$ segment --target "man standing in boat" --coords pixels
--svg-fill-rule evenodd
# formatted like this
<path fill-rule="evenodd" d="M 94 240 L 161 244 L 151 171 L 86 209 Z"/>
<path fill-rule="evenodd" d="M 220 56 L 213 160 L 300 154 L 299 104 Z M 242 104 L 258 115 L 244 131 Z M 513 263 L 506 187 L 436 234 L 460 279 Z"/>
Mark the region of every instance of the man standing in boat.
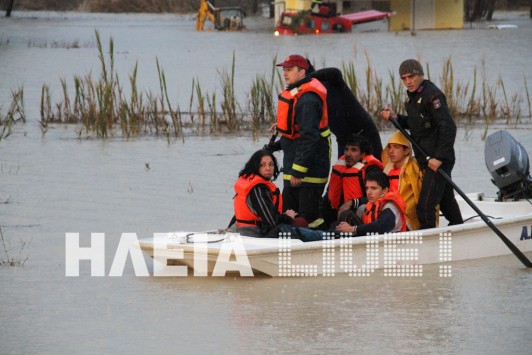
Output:
<path fill-rule="evenodd" d="M 407 99 L 405 103 L 406 115 L 398 115 L 390 108 L 383 109 L 379 115 L 387 121 L 391 117 L 397 120 L 402 127 L 409 130 L 413 139 L 429 156 L 425 158 L 415 146 L 414 151 L 420 166 L 424 173 L 421 190 L 417 207 L 417 213 L 420 223 L 420 229 L 436 228 L 436 206 L 440 204 L 440 209 L 450 225 L 454 225 L 463 223 L 461 212 L 455 199 L 453 187 L 436 171 L 440 168 L 450 177 L 455 161 L 454 145 L 456 134 L 456 126 L 451 116 L 444 93 L 430 81 L 424 79 L 424 73 L 421 65 L 416 59 L 409 59 L 402 62 L 399 69 L 400 78 L 407 89 Z"/>
<path fill-rule="evenodd" d="M 283 161 L 283 177 L 284 183 L 283 192 L 284 210 L 292 209 L 298 212 L 298 216 L 303 218 L 307 221 L 310 228 L 321 228 L 323 221 L 319 215 L 319 204 L 328 178 L 331 160 L 330 130 L 329 130 L 326 98 L 327 92 L 324 86 L 316 79 L 309 77 L 307 73 L 309 66 L 308 62 L 302 55 L 290 55 L 283 62 L 278 64 L 283 70 L 286 88 L 279 97 L 276 129 L 282 136 L 280 140 L 273 145 L 272 150 L 282 149 L 284 154 Z"/>

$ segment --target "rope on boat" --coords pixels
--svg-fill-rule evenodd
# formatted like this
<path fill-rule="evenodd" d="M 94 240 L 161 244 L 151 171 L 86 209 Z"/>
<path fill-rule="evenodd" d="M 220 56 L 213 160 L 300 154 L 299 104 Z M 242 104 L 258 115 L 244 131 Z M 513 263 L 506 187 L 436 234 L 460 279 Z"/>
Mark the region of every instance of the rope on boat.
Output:
<path fill-rule="evenodd" d="M 476 215 L 472 216 L 468 218 L 464 219 L 464 223 L 477 217 L 478 217 L 482 218 L 481 217 L 480 215 Z M 491 219 L 501 219 L 504 217 L 495 217 L 488 215 L 485 216 Z"/>
<path fill-rule="evenodd" d="M 184 242 L 186 244 L 194 243 L 194 238 L 193 238 L 196 233 L 189 233 L 185 235 Z M 220 239 L 216 240 L 207 240 L 206 243 L 217 243 L 226 240 L 227 238 L 228 237 L 224 236 Z M 218 232 L 208 232 L 204 234 L 215 234 Z"/>

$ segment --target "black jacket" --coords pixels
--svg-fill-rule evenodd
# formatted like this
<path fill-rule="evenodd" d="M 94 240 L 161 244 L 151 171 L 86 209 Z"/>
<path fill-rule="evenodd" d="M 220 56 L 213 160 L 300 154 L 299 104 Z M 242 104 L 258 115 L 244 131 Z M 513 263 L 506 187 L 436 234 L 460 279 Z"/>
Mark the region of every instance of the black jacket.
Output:
<path fill-rule="evenodd" d="M 289 139 L 283 136 L 280 140 L 280 146 L 284 153 L 283 160 L 283 178 L 285 184 L 290 184 L 289 176 L 293 176 L 299 178 L 312 178 L 312 182 L 302 182 L 302 187 L 309 186 L 324 186 L 327 182 L 331 163 L 330 158 L 330 137 L 323 137 L 320 133 L 320 122 L 323 111 L 323 103 L 320 97 L 311 91 L 300 96 L 295 106 L 295 122 L 299 127 L 299 131 L 300 137 L 296 139 Z M 292 169 L 293 163 L 308 168 L 308 172 L 304 173 Z M 308 77 L 288 87 L 289 90 L 300 85 L 305 82 L 311 79 Z"/>
<path fill-rule="evenodd" d="M 408 115 L 398 115 L 398 121 L 403 128 L 409 129 L 412 137 L 431 158 L 435 158 L 443 162 L 455 162 L 454 144 L 457 130 L 446 101 L 446 97 L 441 90 L 428 80 L 424 80 L 416 92 L 408 92 L 408 97 L 405 106 Z M 414 152 L 421 167 L 427 167 L 427 159 L 414 146 Z"/>
<path fill-rule="evenodd" d="M 356 133 L 365 137 L 371 143 L 373 150 L 372 154 L 380 160 L 383 147 L 378 130 L 371 116 L 362 106 L 344 80 L 341 71 L 336 68 L 333 67 L 321 69 L 310 74 L 310 76 L 319 80 L 327 88 L 327 99 L 329 126 L 332 132 L 336 137 L 338 145 L 338 157 L 344 154 L 345 143 L 350 134 Z"/>

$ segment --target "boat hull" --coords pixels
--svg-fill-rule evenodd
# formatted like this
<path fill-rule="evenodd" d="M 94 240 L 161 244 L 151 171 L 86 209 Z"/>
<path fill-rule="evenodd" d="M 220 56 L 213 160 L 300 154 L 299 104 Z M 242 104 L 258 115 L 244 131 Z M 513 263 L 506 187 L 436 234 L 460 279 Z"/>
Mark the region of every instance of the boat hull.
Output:
<path fill-rule="evenodd" d="M 209 275 L 222 276 L 235 273 L 244 276 L 263 274 L 274 276 L 331 276 L 339 274 L 347 274 L 353 276 L 368 276 L 381 268 L 387 276 L 422 276 L 423 265 L 440 263 L 440 276 L 448 276 L 450 262 L 506 255 L 513 253 L 485 222 L 460 201 L 463 216 L 472 218 L 462 225 L 448 226 L 421 231 L 359 237 L 349 237 L 304 243 L 297 239 L 249 238 L 234 233 L 212 232 L 206 233 L 176 232 L 140 240 L 139 245 L 143 251 L 164 265 L 182 265 L 188 268 L 187 275 L 205 276 Z M 487 215 L 493 217 L 492 223 L 522 252 L 532 252 L 532 205 L 528 201 L 508 202 L 478 201 L 474 203 Z"/>

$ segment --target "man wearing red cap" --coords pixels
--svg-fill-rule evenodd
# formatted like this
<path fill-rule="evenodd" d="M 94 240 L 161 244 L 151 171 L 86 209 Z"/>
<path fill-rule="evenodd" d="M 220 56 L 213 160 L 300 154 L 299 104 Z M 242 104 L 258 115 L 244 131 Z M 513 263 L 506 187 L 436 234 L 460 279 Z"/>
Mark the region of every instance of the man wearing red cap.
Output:
<path fill-rule="evenodd" d="M 330 166 L 330 134 L 328 123 L 326 97 L 326 89 L 318 80 L 308 76 L 309 63 L 302 55 L 290 55 L 283 62 L 276 65 L 283 67 L 284 78 L 286 83 L 286 88 L 279 97 L 277 122 L 276 129 L 283 137 L 275 144 L 275 148 L 282 149 L 284 154 L 283 161 L 283 178 L 284 182 L 283 195 L 283 209 L 292 209 L 298 212 L 300 217 L 305 218 L 311 228 L 320 228 L 324 222 L 319 215 L 319 204 L 328 178 Z"/>

